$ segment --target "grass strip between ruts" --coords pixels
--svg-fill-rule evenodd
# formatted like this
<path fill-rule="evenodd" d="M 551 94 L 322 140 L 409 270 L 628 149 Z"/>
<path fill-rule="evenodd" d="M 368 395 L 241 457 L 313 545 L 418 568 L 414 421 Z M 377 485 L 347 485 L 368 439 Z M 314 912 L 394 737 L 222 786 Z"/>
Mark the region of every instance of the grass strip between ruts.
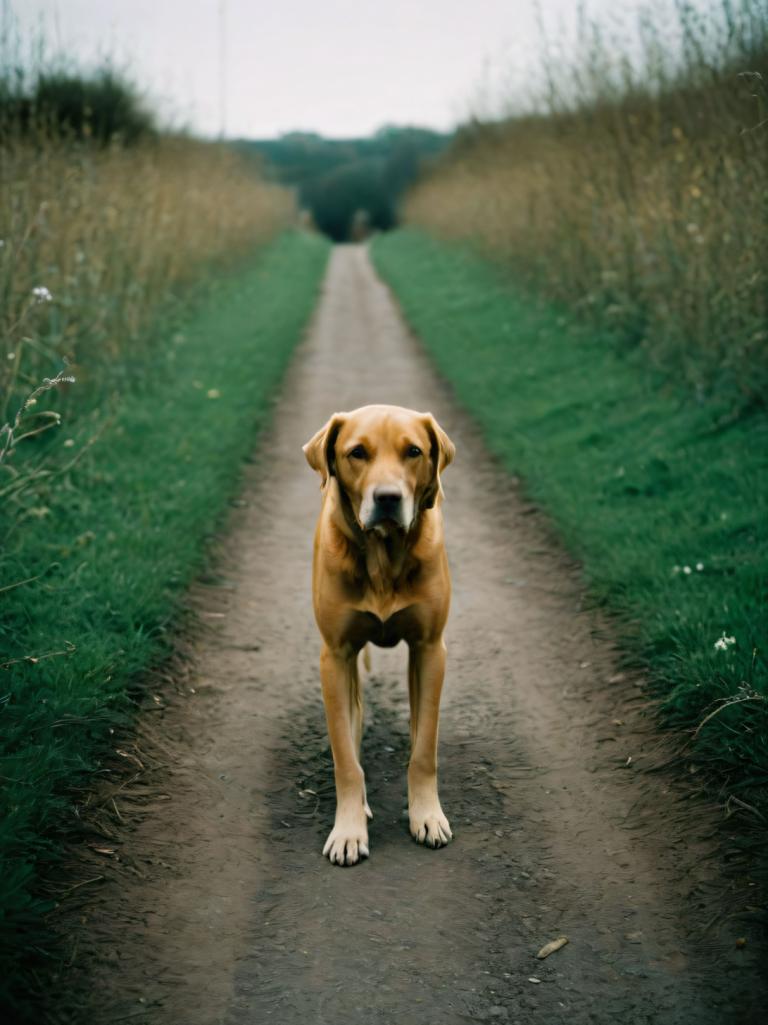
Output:
<path fill-rule="evenodd" d="M 58 855 L 62 833 L 74 812 L 70 787 L 84 784 L 110 746 L 110 729 L 129 720 L 132 707 L 126 692 L 170 648 L 169 630 L 178 614 L 185 587 L 204 562 L 207 538 L 220 520 L 259 430 L 268 422 L 277 387 L 312 310 L 327 257 L 328 245 L 318 237 L 290 232 L 256 255 L 248 266 L 213 283 L 184 324 L 162 331 L 130 370 L 131 383 L 119 400 L 115 418 L 72 468 L 36 496 L 37 505 L 10 531 L 2 558 L 0 587 L 31 578 L 31 582 L 1 593 L 0 663 L 16 662 L 0 672 L 0 1005 L 20 1013 L 32 981 L 30 965 L 50 941 L 44 919 L 50 904 L 39 896 L 38 873 Z M 69 458 L 88 437 L 92 417 L 66 420 L 51 448 Z M 115 368 L 116 380 L 125 379 L 124 368 Z M 68 433 L 78 439 L 70 448 L 65 443 Z M 92 383 L 104 394 L 109 383 Z"/>
<path fill-rule="evenodd" d="M 637 355 L 619 350 L 609 338 L 591 337 L 564 312 L 519 295 L 497 269 L 462 246 L 440 242 L 412 229 L 379 238 L 373 245 L 374 263 L 458 399 L 482 427 L 489 446 L 505 467 L 524 478 L 527 493 L 547 511 L 566 545 L 581 561 L 593 594 L 619 616 L 628 660 L 646 670 L 667 722 L 692 734 L 688 750 L 692 772 L 706 766 L 722 786 L 721 795 L 757 823 L 768 815 L 768 666 L 766 662 L 766 602 L 768 558 L 768 418 L 763 410 L 734 411 L 725 397 L 701 402 L 674 382 L 662 378 Z"/>

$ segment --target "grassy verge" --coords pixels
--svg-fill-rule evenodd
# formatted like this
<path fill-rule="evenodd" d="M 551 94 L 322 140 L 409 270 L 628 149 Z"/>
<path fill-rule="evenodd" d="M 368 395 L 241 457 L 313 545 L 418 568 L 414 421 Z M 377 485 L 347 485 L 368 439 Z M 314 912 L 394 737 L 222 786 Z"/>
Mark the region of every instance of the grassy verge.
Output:
<path fill-rule="evenodd" d="M 168 631 L 178 613 L 183 590 L 203 562 L 206 540 L 236 486 L 240 465 L 270 414 L 270 401 L 312 308 L 328 250 L 324 241 L 291 233 L 280 238 L 244 269 L 217 282 L 184 325 L 158 331 L 153 344 L 142 346 L 127 378 L 125 365 L 115 366 L 112 378 L 98 381 L 99 396 L 119 387 L 122 392 L 114 414 L 93 445 L 87 444 L 105 413 L 95 405 L 54 440 L 49 434 L 26 445 L 47 445 L 46 464 L 55 471 L 36 490 L 22 520 L 12 523 L 0 563 L 3 611 L 0 627 L 0 778 L 0 1005 L 21 1013 L 33 979 L 34 960 L 45 954 L 50 940 L 44 923 L 48 905 L 36 889 L 40 873 L 56 858 L 62 832 L 76 812 L 69 789 L 99 771 L 99 758 L 109 751 L 111 731 L 132 716 L 129 692 L 145 670 L 168 650 Z"/>
<path fill-rule="evenodd" d="M 506 467 L 524 478 L 529 493 L 550 514 L 567 546 L 581 559 L 593 593 L 621 618 L 628 659 L 645 668 L 668 723 L 690 733 L 687 749 L 692 769 L 708 768 L 729 806 L 764 822 L 768 812 L 768 666 L 766 662 L 766 603 L 768 556 L 768 417 L 761 411 L 734 413 L 724 398 L 698 402 L 650 369 L 641 357 L 620 358 L 614 345 L 579 328 L 561 311 L 516 294 L 495 269 L 462 247 L 440 243 L 412 230 L 378 239 L 373 248 L 375 264 L 400 301 L 405 314 L 461 401 L 483 427 L 489 446 Z"/>

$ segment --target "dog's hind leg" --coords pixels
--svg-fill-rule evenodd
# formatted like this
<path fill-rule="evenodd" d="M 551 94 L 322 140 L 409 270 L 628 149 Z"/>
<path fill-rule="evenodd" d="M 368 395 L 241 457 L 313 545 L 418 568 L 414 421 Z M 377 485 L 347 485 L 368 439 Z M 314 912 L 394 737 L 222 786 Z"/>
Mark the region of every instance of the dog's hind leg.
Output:
<path fill-rule="evenodd" d="M 364 680 L 360 678 L 359 665 L 357 666 L 356 691 L 352 698 L 351 707 L 352 729 L 358 760 L 361 761 L 361 748 L 364 719 L 363 688 Z M 361 650 L 360 659 L 366 672 L 370 672 L 371 664 L 369 644 Z M 365 815 L 370 819 L 374 816 L 367 801 L 365 781 L 363 784 L 364 802 Z"/>
<path fill-rule="evenodd" d="M 358 658 L 357 671 L 357 696 L 352 708 L 353 722 L 353 733 L 356 743 L 359 759 L 360 755 L 364 719 L 363 704 L 363 686 L 371 669 L 370 645 L 366 644 L 361 650 Z M 360 672 L 360 664 L 362 664 L 363 673 Z"/>
<path fill-rule="evenodd" d="M 337 801 L 335 823 L 322 852 L 334 863 L 350 865 L 368 855 L 367 806 L 364 775 L 359 758 L 359 745 L 362 726 L 362 705 L 356 653 L 332 650 L 325 644 L 321 654 L 321 680 L 329 737 L 333 754 Z"/>
<path fill-rule="evenodd" d="M 363 666 L 367 673 L 371 672 L 371 644 L 366 644 L 362 650 L 361 655 Z"/>

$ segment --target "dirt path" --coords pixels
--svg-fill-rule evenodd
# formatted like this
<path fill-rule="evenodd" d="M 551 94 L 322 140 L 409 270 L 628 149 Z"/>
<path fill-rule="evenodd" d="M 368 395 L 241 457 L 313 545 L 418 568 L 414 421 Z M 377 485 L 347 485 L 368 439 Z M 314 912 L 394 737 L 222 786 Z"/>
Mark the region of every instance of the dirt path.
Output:
<path fill-rule="evenodd" d="M 582 609 L 578 576 L 494 464 L 423 358 L 360 246 L 336 248 L 312 332 L 297 356 L 226 546 L 217 586 L 199 587 L 201 618 L 209 625 L 195 647 L 193 693 L 165 708 L 162 733 L 173 772 L 133 822 L 119 854 L 126 869 L 107 884 L 88 914 L 96 1021 L 196 1025 L 453 1022 L 745 1024 L 759 1018 L 757 942 L 739 916 L 747 884 L 728 894 L 713 853 L 713 816 L 662 772 L 641 771 L 665 758 L 631 679 L 618 678 L 615 651 L 594 615 Z M 304 462 L 300 447 L 333 411 L 379 401 L 433 411 L 457 445 L 457 461 L 445 475 L 447 529 L 455 592 L 448 633 L 449 663 L 441 729 L 441 795 L 457 839 L 436 853 L 413 844 L 403 815 L 408 732 L 404 650 L 374 651 L 373 674 L 366 687 L 364 759 L 372 808 L 371 859 L 352 869 L 333 868 L 319 853 L 333 817 L 333 788 L 317 672 L 319 643 L 309 602 L 312 529 L 319 505 L 318 481 Z M 541 963 L 533 955 L 546 942 L 565 933 L 570 944 Z"/>

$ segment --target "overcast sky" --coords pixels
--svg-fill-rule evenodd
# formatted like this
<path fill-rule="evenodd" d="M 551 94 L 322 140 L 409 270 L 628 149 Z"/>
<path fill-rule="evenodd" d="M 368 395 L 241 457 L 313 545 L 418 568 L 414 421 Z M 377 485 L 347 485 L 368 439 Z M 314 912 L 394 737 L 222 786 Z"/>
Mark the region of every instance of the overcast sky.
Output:
<path fill-rule="evenodd" d="M 165 115 L 203 134 L 215 135 L 223 128 L 228 136 L 269 137 L 292 130 L 312 130 L 335 137 L 367 134 L 386 123 L 410 123 L 446 129 L 465 117 L 471 107 L 497 99 L 502 79 L 523 83 L 536 63 L 540 37 L 533 0 L 10 0 L 25 39 L 42 27 L 49 48 L 91 63 L 100 55 L 110 55 L 129 67 L 134 78 L 148 91 Z M 567 30 L 575 19 L 576 0 L 538 0 L 549 32 Z M 589 0 L 586 7 L 599 18 L 636 8 L 636 0 Z"/>

